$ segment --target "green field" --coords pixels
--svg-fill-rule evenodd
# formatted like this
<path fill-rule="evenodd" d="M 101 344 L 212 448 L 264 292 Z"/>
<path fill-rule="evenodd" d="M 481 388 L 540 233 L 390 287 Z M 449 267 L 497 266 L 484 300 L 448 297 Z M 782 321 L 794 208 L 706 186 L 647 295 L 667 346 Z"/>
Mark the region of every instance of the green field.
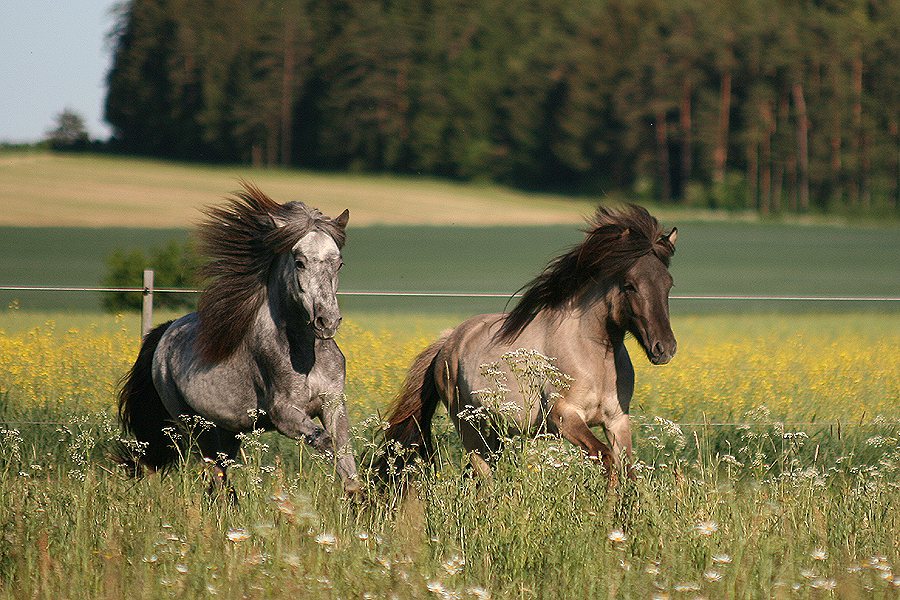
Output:
<path fill-rule="evenodd" d="M 671 269 L 676 283 L 674 295 L 747 295 L 900 296 L 900 227 L 848 227 L 678 221 L 679 241 Z M 408 226 L 350 227 L 341 284 L 343 290 L 386 290 L 496 292 L 510 295 L 535 276 L 548 260 L 581 238 L 575 225 L 486 227 Z M 105 267 L 104 259 L 117 248 L 149 249 L 189 235 L 186 230 L 149 229 L 0 227 L 0 285 L 41 286 L 99 286 Z M 349 310 L 388 309 L 404 312 L 453 310 L 464 314 L 503 309 L 505 300 L 364 299 L 344 296 L 341 303 Z M 0 306 L 9 307 L 15 300 L 22 309 L 95 311 L 99 306 L 98 293 L 0 292 Z M 673 313 L 757 310 L 794 310 L 800 305 L 742 304 L 675 300 Z M 840 308 L 835 304 L 801 306 L 805 310 Z M 853 310 L 870 310 L 869 304 L 854 304 Z"/>
<path fill-rule="evenodd" d="M 140 316 L 101 314 L 97 293 L 2 292 L 0 300 L 0 598 L 117 598 L 508 599 L 628 598 L 641 599 L 897 598 L 900 587 L 900 440 L 900 307 L 896 303 L 671 301 L 679 352 L 670 365 L 653 367 L 634 349 L 636 389 L 633 409 L 637 479 L 610 490 L 606 477 L 570 445 L 553 440 L 512 443 L 489 483 L 471 477 L 445 413 L 437 417 L 438 470 L 416 476 L 407 496 L 371 486 L 362 505 L 344 500 L 327 464 L 300 445 L 275 434 L 252 433 L 231 472 L 238 503 L 206 493 L 207 476 L 198 464 L 135 482 L 124 478 L 107 456 L 120 435 L 114 419 L 115 388 L 137 352 Z M 93 286 L 102 279 L 104 257 L 118 247 L 147 249 L 188 235 L 174 208 L 231 186 L 232 170 L 93 157 L 59 160 L 40 155 L 34 164 L 0 162 L 0 205 L 9 209 L 0 229 L 0 285 Z M 439 213 L 462 214 L 501 196 L 533 216 L 536 206 L 561 206 L 562 199 L 523 197 L 496 189 L 429 182 L 244 170 L 263 186 L 287 190 L 315 184 L 360 201 L 370 189 L 381 209 L 424 193 L 441 200 L 393 212 L 394 219 L 382 224 L 351 221 L 341 285 L 344 290 L 422 290 L 514 293 L 553 256 L 579 239 L 577 219 L 452 227 Z M 894 224 L 765 223 L 660 212 L 666 225 L 679 227 L 673 294 L 900 296 L 900 227 Z M 340 301 L 346 318 L 337 339 L 348 360 L 347 398 L 356 448 L 363 464 L 371 451 L 385 407 L 398 388 L 410 361 L 440 330 L 473 313 L 503 309 L 504 299 L 363 298 L 345 295 Z M 109 218 L 129 214 L 129 227 L 71 226 L 92 209 Z M 141 201 L 168 189 L 176 197 L 158 223 L 145 222 L 153 207 Z M 43 185 L 51 201 L 33 222 L 15 199 L 39 203 Z"/>
<path fill-rule="evenodd" d="M 520 194 L 494 186 L 453 184 L 436 180 L 338 175 L 232 167 L 206 167 L 106 157 L 11 153 L 0 156 L 0 286 L 97 286 L 103 277 L 105 258 L 118 248 L 145 250 L 189 237 L 189 226 L 201 216 L 197 207 L 216 202 L 237 184 L 238 177 L 250 178 L 280 201 L 302 198 L 332 214 L 349 205 L 351 218 L 342 283 L 343 290 L 394 290 L 512 293 L 536 275 L 548 259 L 579 240 L 581 216 L 590 212 L 597 200 Z M 809 219 L 805 224 L 750 221 L 739 215 L 676 212 L 652 207 L 666 226 L 679 226 L 678 249 L 672 265 L 677 295 L 767 295 L 900 296 L 900 224 L 837 225 Z M 470 313 L 503 309 L 504 301 L 344 298 L 347 309 Z M 0 308 L 15 303 L 25 310 L 95 310 L 99 305 L 98 293 L 0 292 Z M 834 304 L 813 306 L 674 301 L 673 312 L 699 312 L 838 309 Z M 850 310 L 870 310 L 870 305 L 851 305 Z"/>

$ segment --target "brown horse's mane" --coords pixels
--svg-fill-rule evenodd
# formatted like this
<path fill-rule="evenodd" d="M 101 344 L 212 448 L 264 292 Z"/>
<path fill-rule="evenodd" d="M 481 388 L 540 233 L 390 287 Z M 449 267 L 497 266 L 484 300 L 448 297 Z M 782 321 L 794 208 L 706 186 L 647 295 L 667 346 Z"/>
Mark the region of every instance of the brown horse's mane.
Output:
<path fill-rule="evenodd" d="M 598 208 L 593 218 L 588 221 L 585 240 L 566 253 L 552 260 L 540 275 L 524 287 L 522 297 L 504 319 L 497 338 L 502 341 L 513 341 L 541 310 L 556 308 L 591 284 L 621 280 L 627 271 L 640 257 L 653 253 L 668 267 L 674 248 L 659 222 L 642 207 L 629 204 L 620 209 Z"/>
<path fill-rule="evenodd" d="M 200 273 L 207 282 L 200 297 L 198 309 L 200 323 L 198 341 L 201 357 L 215 363 L 230 356 L 240 344 L 256 313 L 265 301 L 268 274 L 277 256 L 288 251 L 307 233 L 316 230 L 329 234 L 341 248 L 345 241 L 344 223 L 325 217 L 322 213 L 299 202 L 277 203 L 251 184 L 241 181 L 244 189 L 234 193 L 223 206 L 206 207 L 203 211 L 207 218 L 198 225 L 199 248 L 207 260 Z"/>

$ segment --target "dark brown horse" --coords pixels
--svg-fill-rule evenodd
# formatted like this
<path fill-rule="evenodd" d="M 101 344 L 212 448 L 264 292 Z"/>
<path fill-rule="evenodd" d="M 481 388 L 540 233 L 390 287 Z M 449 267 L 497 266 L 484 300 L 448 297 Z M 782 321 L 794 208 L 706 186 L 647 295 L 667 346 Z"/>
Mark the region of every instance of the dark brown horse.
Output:
<path fill-rule="evenodd" d="M 483 473 L 490 473 L 487 463 L 510 434 L 533 435 L 544 432 L 561 435 L 609 468 L 630 464 L 632 441 L 628 411 L 634 387 L 634 371 L 623 340 L 628 332 L 635 336 L 652 364 L 667 364 L 676 352 L 676 341 L 670 325 L 668 295 L 673 283 L 668 268 L 678 231 L 665 232 L 646 210 L 632 204 L 621 210 L 598 209 L 581 244 L 552 261 L 528 287 L 510 313 L 473 316 L 419 354 L 387 416 L 386 451 L 378 464 L 383 476 L 402 466 L 413 447 L 428 461 L 432 456 L 431 420 L 439 401 L 447 408 L 473 464 Z M 541 362 L 552 362 L 553 368 L 543 370 L 551 376 L 534 379 Z M 611 447 L 599 439 L 590 428 L 601 424 Z M 535 384 L 522 385 L 523 374 Z"/>

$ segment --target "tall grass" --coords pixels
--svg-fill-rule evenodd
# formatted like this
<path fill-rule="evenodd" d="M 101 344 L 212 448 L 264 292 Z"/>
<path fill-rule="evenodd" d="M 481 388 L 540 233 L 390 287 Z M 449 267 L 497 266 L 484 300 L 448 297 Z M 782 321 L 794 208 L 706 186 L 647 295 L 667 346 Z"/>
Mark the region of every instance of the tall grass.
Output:
<path fill-rule="evenodd" d="M 230 470 L 238 501 L 206 493 L 208 477 L 194 462 L 165 476 L 131 482 L 111 468 L 102 451 L 118 435 L 110 424 L 75 424 L 61 429 L 53 451 L 39 451 L 12 428 L 0 432 L 0 597 L 75 598 L 125 597 L 244 598 L 475 598 L 670 597 L 745 598 L 896 597 L 900 514 L 896 491 L 900 478 L 900 454 L 894 430 L 879 451 L 861 459 L 847 454 L 824 464 L 793 460 L 789 449 L 743 467 L 710 451 L 707 439 L 698 438 L 701 450 L 693 460 L 666 453 L 640 464 L 635 480 L 612 490 L 598 466 L 556 440 L 539 440 L 501 460 L 490 483 L 465 474 L 463 458 L 444 454 L 438 472 L 416 478 L 406 498 L 369 488 L 368 500 L 360 504 L 343 499 L 326 463 L 308 456 L 296 467 L 280 457 L 298 453 L 297 446 L 268 436 L 250 435 L 241 461 Z M 768 461 L 786 462 L 788 467 L 775 473 Z"/>
<path fill-rule="evenodd" d="M 251 433 L 230 475 L 236 498 L 208 493 L 208 473 L 192 462 L 165 475 L 129 481 L 106 457 L 120 435 L 111 415 L 113 385 L 136 351 L 136 333 L 115 322 L 75 331 L 80 325 L 62 322 L 0 337 L 0 389 L 6 408 L 0 439 L 0 595 L 7 598 L 486 598 L 896 598 L 900 589 L 900 501 L 900 429 L 888 419 L 839 415 L 841 425 L 811 425 L 806 407 L 847 404 L 845 394 L 857 394 L 854 404 L 865 403 L 868 389 L 897 399 L 897 381 L 881 369 L 900 345 L 881 316 L 859 317 L 852 344 L 837 344 L 846 335 L 827 320 L 821 325 L 771 317 L 758 323 L 711 318 L 675 324 L 684 353 L 666 368 L 640 368 L 638 378 L 659 387 L 638 390 L 635 422 L 638 462 L 634 479 L 612 489 L 600 469 L 568 444 L 551 438 L 509 445 L 490 482 L 470 475 L 446 415 L 436 422 L 437 467 L 413 478 L 407 495 L 370 486 L 365 502 L 346 500 L 328 464 L 296 442 L 271 434 Z M 397 386 L 411 357 L 445 324 L 430 320 L 417 327 L 388 331 L 350 320 L 339 341 L 349 360 L 348 399 L 353 414 L 355 443 L 361 455 L 373 445 L 379 423 L 377 415 Z M 804 384 L 790 383 L 799 413 L 754 407 L 747 412 L 738 380 L 747 374 L 717 348 L 705 359 L 700 347 L 730 339 L 747 341 L 755 376 L 775 379 L 802 368 L 815 380 L 818 360 L 829 360 L 830 352 L 861 353 L 852 364 L 862 379 L 878 379 L 862 388 L 833 383 L 834 397 L 809 391 Z M 719 411 L 707 410 L 692 425 L 678 425 L 652 395 L 700 398 L 717 382 Z M 796 354 L 798 331 L 820 348 L 821 352 Z M 868 355 L 856 341 L 884 343 L 884 351 Z M 765 352 L 752 340 L 766 331 L 774 334 Z M 678 368 L 701 369 L 692 377 L 677 376 Z M 778 361 L 789 354 L 796 360 L 786 369 Z M 29 420 L 55 421 L 53 425 L 30 425 Z M 741 424 L 718 425 L 728 417 Z"/>

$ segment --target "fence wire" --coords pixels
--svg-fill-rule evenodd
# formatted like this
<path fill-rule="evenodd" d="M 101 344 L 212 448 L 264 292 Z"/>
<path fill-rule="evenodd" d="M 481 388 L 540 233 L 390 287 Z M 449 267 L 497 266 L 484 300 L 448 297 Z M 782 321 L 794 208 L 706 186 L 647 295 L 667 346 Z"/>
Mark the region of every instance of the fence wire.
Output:
<path fill-rule="evenodd" d="M 671 295 L 669 300 L 720 301 L 758 301 L 847 302 L 900 302 L 900 296 L 820 296 L 788 295 L 736 295 L 696 294 L 694 295 Z M 457 291 L 420 291 L 398 290 L 339 290 L 336 295 L 351 296 L 390 297 L 430 297 L 441 298 L 445 297 L 460 298 L 510 298 L 521 297 L 519 293 Z M 104 292 L 129 293 L 201 293 L 201 289 L 181 288 L 109 287 L 33 286 L 0 286 L 0 291 Z"/>

